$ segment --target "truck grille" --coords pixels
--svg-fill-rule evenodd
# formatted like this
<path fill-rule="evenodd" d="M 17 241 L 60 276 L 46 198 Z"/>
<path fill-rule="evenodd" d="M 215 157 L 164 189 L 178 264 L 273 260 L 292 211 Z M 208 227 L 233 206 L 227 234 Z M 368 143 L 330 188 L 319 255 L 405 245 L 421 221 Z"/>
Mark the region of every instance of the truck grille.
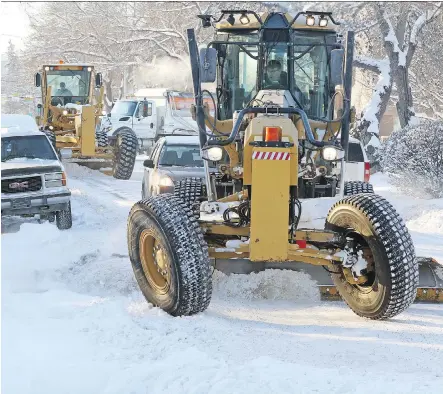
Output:
<path fill-rule="evenodd" d="M 1 193 L 9 193 L 7 194 L 15 193 L 32 192 L 36 191 L 41 190 L 42 186 L 42 181 L 41 176 L 33 176 L 35 177 L 14 178 L 2 179 L 1 184 Z"/>

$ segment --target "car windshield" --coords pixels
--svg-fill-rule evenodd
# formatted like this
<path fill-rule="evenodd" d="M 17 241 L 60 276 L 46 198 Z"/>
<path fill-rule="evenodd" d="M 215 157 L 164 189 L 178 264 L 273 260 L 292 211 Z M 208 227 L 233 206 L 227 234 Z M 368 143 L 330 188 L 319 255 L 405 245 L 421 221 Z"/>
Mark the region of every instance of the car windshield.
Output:
<path fill-rule="evenodd" d="M 21 159 L 25 158 L 32 159 L 57 160 L 57 158 L 46 136 L 42 134 L 41 136 L 36 135 L 30 136 L 2 137 L 1 140 L 1 161 L 4 162 L 15 159 Z"/>
<path fill-rule="evenodd" d="M 137 105 L 137 101 L 117 101 L 112 109 L 111 113 L 112 115 L 125 116 L 133 116 Z"/>
<path fill-rule="evenodd" d="M 199 145 L 181 145 L 178 144 L 174 145 L 164 145 L 164 146 L 159 159 L 159 166 L 170 166 L 193 167 L 203 167 L 203 159 L 201 158 L 200 149 Z M 214 167 L 215 163 L 209 162 L 210 167 Z"/>

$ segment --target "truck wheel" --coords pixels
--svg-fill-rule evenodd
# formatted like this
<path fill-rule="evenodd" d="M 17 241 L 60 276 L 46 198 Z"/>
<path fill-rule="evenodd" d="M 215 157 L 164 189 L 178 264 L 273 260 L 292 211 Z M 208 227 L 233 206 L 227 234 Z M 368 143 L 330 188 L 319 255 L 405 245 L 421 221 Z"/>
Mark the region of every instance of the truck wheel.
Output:
<path fill-rule="evenodd" d="M 104 131 L 99 131 L 96 131 L 96 136 L 95 134 L 97 146 L 100 147 L 106 147 L 109 145 L 108 142 L 108 137 L 106 132 Z"/>
<path fill-rule="evenodd" d="M 148 301 L 174 316 L 191 315 L 205 310 L 210 303 L 212 292 L 212 282 L 208 249 L 199 226 L 190 209 L 178 198 L 170 194 L 162 194 L 138 202 L 131 209 L 128 220 L 127 234 L 129 254 L 133 270 L 138 283 L 143 294 Z"/>
<path fill-rule="evenodd" d="M 402 219 L 388 201 L 375 194 L 360 194 L 343 198 L 332 207 L 327 216 L 325 228 L 329 230 L 342 231 L 348 240 L 346 262 L 353 264 L 352 267 L 334 266 L 332 277 L 334 283 L 342 298 L 357 315 L 375 320 L 393 317 L 405 310 L 414 301 L 418 285 L 418 265 L 411 237 Z M 357 284 L 351 282 L 349 273 L 356 273 L 362 281 Z"/>
<path fill-rule="evenodd" d="M 344 196 L 351 195 L 362 193 L 374 193 L 373 186 L 372 184 L 366 182 L 358 181 L 347 181 L 345 182 L 344 191 Z"/>
<path fill-rule="evenodd" d="M 187 204 L 186 205 L 190 207 L 197 219 L 200 216 L 199 207 L 200 198 L 206 195 L 206 188 L 201 179 L 193 177 L 183 179 L 175 183 L 174 188 L 174 194 Z"/>
<path fill-rule="evenodd" d="M 135 135 L 132 131 L 121 131 L 117 136 L 115 148 L 116 148 L 113 170 L 113 174 L 114 178 L 128 180 L 131 176 L 134 168 L 137 152 L 137 139 Z"/>
<path fill-rule="evenodd" d="M 56 224 L 58 229 L 63 230 L 70 229 L 72 226 L 72 224 L 71 203 L 69 202 L 68 201 L 68 206 L 66 210 L 59 211 L 55 213 L 56 219 Z"/>

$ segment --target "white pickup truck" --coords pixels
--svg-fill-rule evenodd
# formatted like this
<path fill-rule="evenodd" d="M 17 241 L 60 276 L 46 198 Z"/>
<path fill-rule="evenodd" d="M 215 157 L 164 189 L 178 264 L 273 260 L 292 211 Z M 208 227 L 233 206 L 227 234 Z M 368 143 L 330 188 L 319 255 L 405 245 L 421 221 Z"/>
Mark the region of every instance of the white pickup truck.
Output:
<path fill-rule="evenodd" d="M 40 219 L 47 219 L 51 222 L 56 221 L 57 227 L 61 230 L 72 228 L 72 220 L 70 199 L 71 193 L 67 186 L 67 180 L 64 168 L 53 146 L 45 134 L 39 130 L 33 118 L 27 115 L 1 115 L 1 216 L 23 216 L 32 217 L 39 214 Z M 61 150 L 60 154 L 69 158 L 69 150 Z"/>
<path fill-rule="evenodd" d="M 198 128 L 196 123 L 191 116 L 190 108 L 194 101 L 194 97 L 192 93 L 163 89 L 140 89 L 134 96 L 119 100 L 114 105 L 109 115 L 102 120 L 102 130 L 106 130 L 108 136 L 112 136 L 119 130 L 123 128 L 129 128 L 135 133 L 139 141 L 139 149 L 150 151 L 156 140 L 163 135 L 171 135 L 175 134 L 186 135 L 198 135 Z M 212 107 L 209 97 L 204 99 Z"/>

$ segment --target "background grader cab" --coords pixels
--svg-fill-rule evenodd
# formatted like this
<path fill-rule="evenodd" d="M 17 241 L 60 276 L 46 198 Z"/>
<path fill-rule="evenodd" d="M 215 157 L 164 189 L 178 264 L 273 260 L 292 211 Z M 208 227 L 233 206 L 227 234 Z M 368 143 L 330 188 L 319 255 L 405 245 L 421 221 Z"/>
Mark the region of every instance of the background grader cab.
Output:
<path fill-rule="evenodd" d="M 57 149 L 62 149 L 65 153 L 69 148 L 71 161 L 94 169 L 107 168 L 113 168 L 110 172 L 116 179 L 129 179 L 132 174 L 137 151 L 137 139 L 134 133 L 129 129 L 124 129 L 116 136 L 109 138 L 105 132 L 101 132 L 98 127 L 102 116 L 103 104 L 103 93 L 102 78 L 100 73 L 95 73 L 94 67 L 90 65 L 65 64 L 61 63 L 44 65 L 39 73 L 35 74 L 35 85 L 42 89 L 42 103 L 38 107 L 37 123 Z"/>
<path fill-rule="evenodd" d="M 363 183 L 344 188 L 344 179 L 351 115 L 350 103 L 353 53 L 353 32 L 348 32 L 344 44 L 334 29 L 336 23 L 330 13 L 300 12 L 295 17 L 281 13 L 268 13 L 260 16 L 251 11 L 223 11 L 219 19 L 206 15 L 200 15 L 204 27 L 215 26 L 216 38 L 199 52 L 193 29 L 187 30 L 196 101 L 194 115 L 199 126 L 202 155 L 205 161 L 207 195 L 196 201 L 186 201 L 173 195 L 159 195 L 139 202 L 133 206 L 128 219 L 128 245 L 130 258 L 137 281 L 147 300 L 173 315 L 189 315 L 206 309 L 210 302 L 212 287 L 210 261 L 214 261 L 216 268 L 226 272 L 242 273 L 271 268 L 299 270 L 302 265 L 320 270 L 308 270 L 318 282 L 321 291 L 328 298 L 340 296 L 357 315 L 372 319 L 386 319 L 401 313 L 424 291 L 428 300 L 441 301 L 442 281 L 434 274 L 434 260 L 417 259 L 411 237 L 403 221 L 389 202 L 374 193 Z M 338 194 L 327 214 L 323 229 L 299 228 L 303 204 L 311 198 L 334 197 Z M 201 83 L 217 82 L 216 117 L 210 117 L 203 104 Z M 434 279 L 420 288 L 419 271 L 424 269 L 433 274 L 422 279 Z M 208 173 L 208 161 L 219 162 L 219 174 Z M 330 170 L 333 164 L 340 165 L 340 176 L 335 176 Z M 233 186 L 229 194 L 217 185 L 229 183 Z M 345 189 L 353 193 L 345 196 Z"/>

